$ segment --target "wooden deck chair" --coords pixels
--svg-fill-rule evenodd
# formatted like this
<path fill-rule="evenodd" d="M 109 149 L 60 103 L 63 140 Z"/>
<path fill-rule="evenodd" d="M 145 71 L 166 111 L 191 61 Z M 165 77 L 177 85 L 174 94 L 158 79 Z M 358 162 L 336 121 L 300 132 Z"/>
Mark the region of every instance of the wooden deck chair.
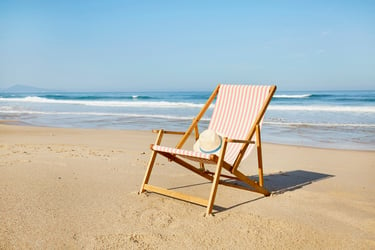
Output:
<path fill-rule="evenodd" d="M 261 193 L 266 196 L 270 195 L 269 191 L 263 186 L 263 174 L 260 131 L 264 115 L 273 95 L 276 90 L 276 86 L 229 85 L 221 85 L 219 84 L 214 91 L 200 112 L 194 120 L 186 132 L 178 132 L 159 130 L 153 131 L 158 133 L 155 144 L 151 145 L 152 154 L 140 189 L 140 194 L 146 191 L 153 192 L 198 204 L 207 207 L 206 213 L 211 215 L 217 190 L 219 184 Z M 161 155 L 212 182 L 211 192 L 208 200 L 155 186 L 148 184 L 157 154 Z M 215 98 L 217 98 L 208 129 L 216 131 L 223 139 L 223 143 L 219 155 L 202 153 L 182 148 L 187 139 L 194 131 L 196 140 L 199 136 L 198 129 L 198 123 Z M 251 180 L 238 169 L 243 158 L 248 156 L 255 145 L 257 149 L 258 167 L 258 181 Z M 182 137 L 175 148 L 162 146 L 161 142 L 164 134 L 180 134 Z M 205 169 L 204 164 L 216 164 L 216 171 L 212 172 Z M 226 175 L 221 174 L 223 168 L 230 174 Z M 238 182 L 245 185 L 237 185 Z"/>

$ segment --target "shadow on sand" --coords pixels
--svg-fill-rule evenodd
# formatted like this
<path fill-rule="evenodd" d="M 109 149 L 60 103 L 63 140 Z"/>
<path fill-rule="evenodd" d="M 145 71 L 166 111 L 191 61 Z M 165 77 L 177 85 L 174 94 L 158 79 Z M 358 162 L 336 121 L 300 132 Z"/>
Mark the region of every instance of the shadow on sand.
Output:
<path fill-rule="evenodd" d="M 279 194 L 301 188 L 312 183 L 329 178 L 334 177 L 334 175 L 330 175 L 321 173 L 313 172 L 302 170 L 293 170 L 295 171 L 281 172 L 274 174 L 270 174 L 264 177 L 265 185 L 268 190 L 273 194 Z"/>
<path fill-rule="evenodd" d="M 318 181 L 333 177 L 334 175 L 325 174 L 321 173 L 313 172 L 302 170 L 296 170 L 292 171 L 284 172 L 280 172 L 273 174 L 265 175 L 264 178 L 265 187 L 271 192 L 271 195 L 276 195 L 295 190 Z M 252 202 L 265 198 L 265 195 L 257 198 L 234 205 L 226 208 L 215 205 L 214 208 L 217 212 L 212 213 L 214 214 L 219 213 L 226 210 L 232 209 L 239 206 Z M 257 176 L 249 176 L 250 179 L 257 181 Z M 243 185 L 243 184 L 236 181 L 233 181 L 234 184 Z"/>
<path fill-rule="evenodd" d="M 279 194 L 301 188 L 312 183 L 328 178 L 334 177 L 335 176 L 321 173 L 313 172 L 302 170 L 292 170 L 294 171 L 283 172 L 281 171 L 277 173 L 272 174 L 264 175 L 264 185 L 268 191 L 272 194 Z M 247 187 L 245 183 L 235 180 L 227 180 L 226 182 L 241 186 Z M 258 176 L 248 176 L 249 179 L 256 181 L 258 181 Z"/>
<path fill-rule="evenodd" d="M 332 175 L 302 170 L 292 170 L 294 171 L 281 172 L 270 174 L 264 176 L 264 184 L 267 189 L 271 192 L 271 195 L 275 195 L 282 194 L 286 192 L 295 190 L 311 184 L 314 182 L 320 181 L 328 178 L 335 177 Z M 226 210 L 230 209 L 252 202 L 265 198 L 265 196 L 261 196 L 229 207 L 223 207 L 214 205 L 214 209 L 217 211 L 212 213 L 214 214 L 219 213 Z M 202 183 L 198 183 L 170 188 L 171 190 L 180 189 L 201 185 L 206 185 L 212 182 L 204 182 Z M 229 182 L 240 186 L 244 186 L 244 183 L 238 181 L 232 180 L 228 180 L 225 182 Z M 257 176 L 249 176 L 249 178 L 255 181 L 259 181 Z"/>

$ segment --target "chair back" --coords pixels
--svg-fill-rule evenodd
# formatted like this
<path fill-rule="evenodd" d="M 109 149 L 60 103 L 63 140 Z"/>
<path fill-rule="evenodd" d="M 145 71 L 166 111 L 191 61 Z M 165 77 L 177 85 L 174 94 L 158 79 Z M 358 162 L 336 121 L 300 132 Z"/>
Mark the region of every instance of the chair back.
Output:
<path fill-rule="evenodd" d="M 247 140 L 251 139 L 255 140 L 255 126 L 257 123 L 261 126 L 263 119 L 265 110 L 270 100 L 270 90 L 271 86 L 239 85 L 220 85 L 220 87 L 210 123 L 208 128 L 213 130 L 223 137 L 227 137 L 233 139 Z M 225 161 L 230 164 L 233 164 L 238 156 L 243 145 L 242 143 L 228 143 L 225 157 Z M 255 144 L 250 144 L 247 149 L 244 155 L 244 159 L 248 156 Z"/>

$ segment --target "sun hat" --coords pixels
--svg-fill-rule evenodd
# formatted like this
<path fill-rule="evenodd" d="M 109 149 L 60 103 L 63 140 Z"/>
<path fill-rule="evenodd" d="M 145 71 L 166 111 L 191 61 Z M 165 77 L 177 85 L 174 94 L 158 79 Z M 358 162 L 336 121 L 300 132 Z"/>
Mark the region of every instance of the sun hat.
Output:
<path fill-rule="evenodd" d="M 222 138 L 215 131 L 207 129 L 208 130 L 204 130 L 200 135 L 199 138 L 196 142 L 193 147 L 194 152 L 200 152 L 208 154 L 218 154 L 220 150 L 222 143 Z"/>

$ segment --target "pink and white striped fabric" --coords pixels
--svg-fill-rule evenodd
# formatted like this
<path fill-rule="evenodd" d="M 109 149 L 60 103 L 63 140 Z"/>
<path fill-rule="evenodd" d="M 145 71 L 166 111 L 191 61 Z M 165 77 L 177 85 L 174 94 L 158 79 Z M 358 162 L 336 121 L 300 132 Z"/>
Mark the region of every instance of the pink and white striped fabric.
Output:
<path fill-rule="evenodd" d="M 232 139 L 246 139 L 261 109 L 269 94 L 270 86 L 240 85 L 221 85 L 219 91 L 211 120 L 208 128 L 215 131 L 220 135 Z M 229 143 L 225 155 L 225 161 L 230 164 L 233 164 L 243 144 L 237 143 Z M 244 158 L 248 156 L 255 144 L 250 144 Z M 260 123 L 261 126 L 262 121 Z"/>
<path fill-rule="evenodd" d="M 212 155 L 199 152 L 197 152 L 189 150 L 173 148 L 159 145 L 153 145 L 152 149 L 156 151 L 158 151 L 170 153 L 175 155 L 179 155 L 193 160 L 199 160 L 203 162 L 204 163 L 213 163 L 211 160 L 211 156 Z"/>
<path fill-rule="evenodd" d="M 220 85 L 220 87 L 215 106 L 211 120 L 209 125 L 209 129 L 216 131 L 220 136 L 232 139 L 246 139 L 261 109 L 269 94 L 270 86 L 238 85 Z M 177 149 L 158 145 L 154 145 L 152 150 L 166 152 L 193 159 L 201 159 L 205 161 L 209 161 L 211 155 L 182 149 Z M 228 143 L 224 161 L 232 165 L 238 155 L 243 144 L 239 143 Z M 249 154 L 254 145 L 255 144 L 250 144 L 244 156 L 245 159 Z"/>

